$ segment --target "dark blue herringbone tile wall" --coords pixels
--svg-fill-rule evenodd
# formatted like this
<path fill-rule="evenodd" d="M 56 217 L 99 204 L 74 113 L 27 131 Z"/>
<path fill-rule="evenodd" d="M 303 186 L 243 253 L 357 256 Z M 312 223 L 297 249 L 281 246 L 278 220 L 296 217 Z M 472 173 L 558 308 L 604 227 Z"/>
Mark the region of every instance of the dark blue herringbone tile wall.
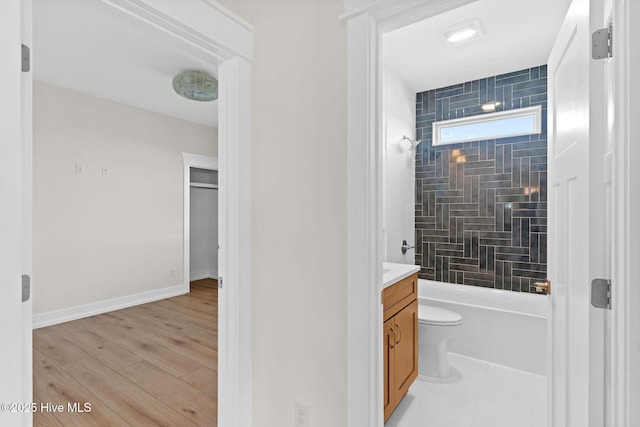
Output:
<path fill-rule="evenodd" d="M 546 277 L 547 234 L 547 69 L 545 65 L 420 93 L 416 96 L 416 137 L 422 141 L 416 153 L 416 263 L 421 266 L 419 277 L 425 279 L 525 292 L 529 292 L 531 284 Z M 481 105 L 491 101 L 500 101 L 497 111 L 542 105 L 542 134 L 454 144 L 432 147 L 432 122 L 482 114 Z"/>

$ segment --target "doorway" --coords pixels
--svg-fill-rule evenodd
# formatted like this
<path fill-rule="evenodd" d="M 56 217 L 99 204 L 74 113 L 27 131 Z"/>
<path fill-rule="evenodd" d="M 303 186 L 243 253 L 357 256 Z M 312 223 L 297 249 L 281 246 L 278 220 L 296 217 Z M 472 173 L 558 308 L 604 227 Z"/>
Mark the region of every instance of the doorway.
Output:
<path fill-rule="evenodd" d="M 218 263 L 219 237 L 218 225 L 219 221 L 218 203 L 219 185 L 218 159 L 213 157 L 183 152 L 181 154 L 184 168 L 183 183 L 184 199 L 183 203 L 184 209 L 184 229 L 183 233 L 184 239 L 183 247 L 184 259 L 184 283 L 187 284 L 195 280 L 208 279 L 219 279 Z"/>
<path fill-rule="evenodd" d="M 190 191 L 190 262 L 189 267 L 191 276 L 190 281 L 205 279 L 217 279 L 218 275 L 218 232 L 217 171 L 191 168 L 192 179 Z M 195 173 L 198 177 L 194 178 Z"/>
<path fill-rule="evenodd" d="M 152 37 L 167 37 L 172 45 L 183 44 L 184 49 L 218 65 L 221 79 L 225 84 L 220 88 L 220 115 L 225 123 L 219 127 L 224 140 L 220 156 L 221 164 L 231 163 L 220 176 L 220 181 L 231 185 L 235 190 L 233 195 L 222 191 L 219 200 L 222 212 L 221 222 L 231 221 L 220 241 L 221 246 L 220 269 L 225 272 L 227 280 L 235 286 L 220 293 L 221 305 L 228 306 L 229 299 L 234 300 L 250 292 L 250 275 L 245 273 L 251 268 L 248 264 L 239 265 L 238 258 L 250 253 L 250 234 L 239 234 L 239 229 L 248 229 L 247 219 L 238 215 L 238 211 L 248 211 L 250 202 L 250 168 L 248 152 L 250 133 L 246 124 L 249 119 L 249 91 L 252 29 L 250 25 L 214 3 L 202 2 L 187 11 L 182 10 L 176 11 L 164 6 L 141 8 L 137 5 L 98 1 L 100 5 L 124 19 L 132 19 L 140 26 L 153 33 Z M 246 393 L 250 378 L 244 376 L 250 363 L 250 308 L 241 308 L 231 303 L 225 311 L 225 315 L 221 322 L 221 340 L 230 344 L 219 354 L 224 375 L 220 381 L 230 392 L 225 399 L 226 403 L 219 415 L 222 424 L 248 425 L 250 415 L 234 409 L 247 403 L 245 398 L 241 403 L 237 397 Z M 189 25 L 205 16 L 219 25 L 197 30 Z M 171 265 L 164 275 L 173 278 Z M 226 41 L 223 49 L 216 42 L 221 39 Z M 116 171 L 112 169 L 103 172 L 104 176 Z M 24 378 L 25 382 L 30 383 L 30 379 Z M 24 13 L 31 13 L 28 7 Z M 228 245 L 232 251 L 225 250 Z"/>
<path fill-rule="evenodd" d="M 383 128 L 380 116 L 381 106 L 381 56 L 382 48 L 380 41 L 385 33 L 414 23 L 422 19 L 439 15 L 444 11 L 468 3 L 464 1 L 446 5 L 418 5 L 408 2 L 396 9 L 369 10 L 369 15 L 354 13 L 345 17 L 349 27 L 349 45 L 352 52 L 367 52 L 360 55 L 350 55 L 349 70 L 349 122 L 351 131 L 349 135 L 349 171 L 367 182 L 354 179 L 349 181 L 349 194 L 350 212 L 357 210 L 354 206 L 365 205 L 370 214 L 365 221 L 358 222 L 355 216 L 349 216 L 349 256 L 353 260 L 349 265 L 349 317 L 354 329 L 349 330 L 353 333 L 362 329 L 361 321 L 369 324 L 370 335 L 362 338 L 362 342 L 377 343 L 381 339 L 375 334 L 380 323 L 380 315 L 376 301 L 377 295 L 364 287 L 360 287 L 360 283 L 380 283 L 382 251 L 367 250 L 357 243 L 366 236 L 369 241 L 380 242 L 381 221 L 382 217 L 379 184 L 381 165 L 380 155 L 383 138 L 379 132 Z M 356 366 L 356 361 L 366 356 L 360 352 L 360 345 L 354 345 L 354 349 L 349 352 L 349 371 L 354 370 L 360 380 L 367 375 L 372 379 L 366 386 L 377 388 L 376 382 L 379 378 L 378 369 L 381 362 L 378 356 L 370 357 L 369 364 Z M 369 424 L 380 424 L 377 403 L 365 404 L 366 397 L 360 397 L 350 393 L 350 407 L 358 408 L 361 403 L 369 408 Z M 370 301 L 372 306 L 365 310 L 356 305 L 364 301 Z M 581 314 L 589 309 L 583 299 L 579 299 Z M 579 37 L 584 38 L 586 30 L 583 20 Z M 586 61 L 586 50 L 580 60 Z M 583 398 L 585 393 L 572 393 Z M 376 397 L 370 397 L 370 402 L 374 402 Z M 357 153 L 364 158 L 357 160 Z M 365 396 L 362 389 L 358 395 Z"/>
<path fill-rule="evenodd" d="M 543 425 L 546 421 L 546 315 L 549 299 L 530 290 L 529 284 L 544 277 L 546 265 L 546 174 L 547 133 L 545 128 L 525 129 L 522 135 L 483 137 L 465 134 L 466 142 L 438 143 L 431 128 L 447 125 L 467 125 L 472 120 L 477 123 L 500 119 L 509 114 L 536 113 L 547 116 L 545 59 L 532 59 L 543 64 L 523 69 L 494 69 L 491 76 L 450 81 L 434 88 L 409 86 L 385 66 L 383 93 L 386 131 L 383 139 L 385 162 L 383 201 L 385 212 L 385 230 L 401 230 L 408 209 L 398 209 L 403 206 L 415 207 L 415 228 L 409 223 L 404 235 L 386 247 L 399 255 L 401 240 L 418 236 L 418 244 L 412 251 L 408 264 L 420 265 L 420 295 L 424 306 L 450 310 L 463 316 L 457 335 L 446 343 L 452 375 L 443 380 L 419 376 L 385 425 L 391 427 L 422 419 L 431 419 L 434 426 L 461 425 Z M 415 148 L 401 139 L 402 131 L 421 142 Z M 481 105 L 500 103 L 498 113 L 483 112 Z M 423 357 L 419 362 L 421 373 L 430 372 Z M 389 46 L 386 33 L 383 37 L 383 58 Z M 524 219 L 521 209 L 527 206 L 530 217 Z M 518 90 L 522 85 L 530 88 L 526 96 Z M 462 302 L 457 291 L 470 297 Z M 390 32 L 396 44 L 401 37 Z M 487 309 L 497 317 L 485 316 Z M 496 309 L 510 310 L 499 315 Z M 397 201 L 404 194 L 405 200 Z"/>

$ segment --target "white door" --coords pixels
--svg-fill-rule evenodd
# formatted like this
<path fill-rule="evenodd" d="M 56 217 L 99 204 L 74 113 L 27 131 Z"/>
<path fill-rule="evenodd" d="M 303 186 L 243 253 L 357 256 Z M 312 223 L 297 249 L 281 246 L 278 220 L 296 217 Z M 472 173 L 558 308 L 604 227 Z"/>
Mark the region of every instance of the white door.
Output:
<path fill-rule="evenodd" d="M 24 116 L 26 110 L 30 110 L 30 73 L 22 73 L 20 55 L 22 41 L 30 42 L 30 1 L 4 0 L 0 17 L 0 79 L 2 86 L 0 90 L 0 331 L 2 338 L 2 350 L 0 354 L 0 397 L 0 425 L 31 425 L 31 415 L 20 411 L 19 403 L 31 401 L 31 304 L 22 304 L 21 279 L 25 267 L 30 269 L 30 245 L 25 245 L 30 239 L 30 216 L 23 217 L 25 207 L 30 208 L 30 136 L 31 118 Z M 22 12 L 28 19 L 21 23 Z"/>
<path fill-rule="evenodd" d="M 549 427 L 590 427 L 590 405 L 603 405 L 602 399 L 590 402 L 590 347 L 592 343 L 590 326 L 590 249 L 594 233 L 590 231 L 590 171 L 590 69 L 591 65 L 589 20 L 590 0 L 573 0 L 548 61 L 549 110 L 549 185 L 549 277 L 552 283 L 551 306 L 549 325 L 549 365 L 550 369 L 549 402 Z M 594 114 L 592 120 L 602 120 Z"/>

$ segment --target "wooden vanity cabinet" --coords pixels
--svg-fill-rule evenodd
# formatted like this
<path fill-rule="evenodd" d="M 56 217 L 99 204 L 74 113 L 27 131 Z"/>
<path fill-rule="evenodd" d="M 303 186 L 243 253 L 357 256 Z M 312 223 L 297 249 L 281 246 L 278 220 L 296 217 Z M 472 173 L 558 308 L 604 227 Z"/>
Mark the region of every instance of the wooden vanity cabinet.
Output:
<path fill-rule="evenodd" d="M 387 420 L 418 375 L 418 314 L 417 285 L 418 277 L 416 273 L 384 289 L 382 293 L 383 315 L 384 394 L 384 420 Z"/>

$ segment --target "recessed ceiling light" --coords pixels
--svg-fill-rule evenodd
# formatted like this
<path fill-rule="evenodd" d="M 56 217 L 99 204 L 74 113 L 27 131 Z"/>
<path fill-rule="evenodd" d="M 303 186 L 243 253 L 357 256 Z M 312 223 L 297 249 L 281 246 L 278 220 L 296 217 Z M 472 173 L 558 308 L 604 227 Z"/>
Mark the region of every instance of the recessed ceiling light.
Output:
<path fill-rule="evenodd" d="M 458 24 L 445 30 L 443 34 L 446 41 L 449 45 L 453 45 L 471 40 L 482 36 L 483 35 L 477 20 Z"/>
<path fill-rule="evenodd" d="M 458 30 L 448 34 L 446 37 L 450 43 L 456 43 L 464 41 L 472 38 L 477 35 L 477 30 L 474 28 L 463 28 L 465 29 Z"/>

